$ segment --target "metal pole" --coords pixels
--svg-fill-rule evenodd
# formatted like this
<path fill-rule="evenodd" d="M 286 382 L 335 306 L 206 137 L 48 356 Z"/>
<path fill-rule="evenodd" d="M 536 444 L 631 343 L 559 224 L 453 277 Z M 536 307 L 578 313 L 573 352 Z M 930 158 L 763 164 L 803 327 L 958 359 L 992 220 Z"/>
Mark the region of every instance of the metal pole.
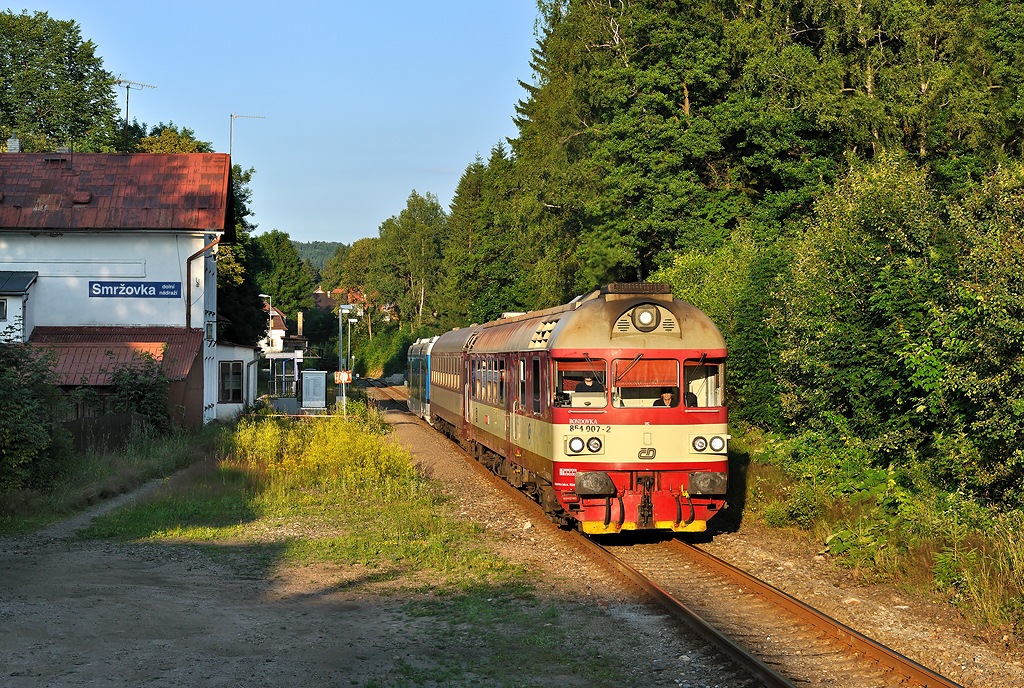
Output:
<path fill-rule="evenodd" d="M 341 320 L 342 315 L 343 316 L 348 314 L 339 308 L 339 364 L 342 374 L 342 403 L 343 415 L 347 420 L 347 402 L 345 376 L 345 369 L 342 363 L 344 341 L 342 340 L 343 330 Z"/>
<path fill-rule="evenodd" d="M 338 355 L 339 365 L 339 369 L 342 375 L 341 387 L 342 391 L 342 406 L 343 414 L 347 419 L 347 400 L 345 376 L 344 353 L 344 324 L 343 319 L 347 319 L 349 309 L 339 305 L 339 351 Z"/>

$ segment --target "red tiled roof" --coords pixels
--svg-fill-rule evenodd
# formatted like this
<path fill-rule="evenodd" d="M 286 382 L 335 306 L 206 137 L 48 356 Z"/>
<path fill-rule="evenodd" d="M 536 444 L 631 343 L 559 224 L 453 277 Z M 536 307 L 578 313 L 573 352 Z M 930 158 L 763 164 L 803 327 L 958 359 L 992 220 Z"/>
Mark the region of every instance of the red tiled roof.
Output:
<path fill-rule="evenodd" d="M 57 357 L 55 368 L 62 385 L 75 385 L 106 386 L 112 383 L 111 372 L 117 368 L 141 362 L 147 353 L 161 361 L 163 372 L 171 380 L 181 380 L 187 376 L 203 342 L 202 330 L 165 327 L 130 328 L 114 327 L 62 327 L 40 326 L 33 329 L 29 342 L 33 347 L 52 351 Z"/>
<path fill-rule="evenodd" d="M 234 227 L 230 180 L 230 156 L 220 153 L 166 154 L 0 153 L 0 232 L 10 229 L 85 230 L 191 230 L 233 233 Z"/>

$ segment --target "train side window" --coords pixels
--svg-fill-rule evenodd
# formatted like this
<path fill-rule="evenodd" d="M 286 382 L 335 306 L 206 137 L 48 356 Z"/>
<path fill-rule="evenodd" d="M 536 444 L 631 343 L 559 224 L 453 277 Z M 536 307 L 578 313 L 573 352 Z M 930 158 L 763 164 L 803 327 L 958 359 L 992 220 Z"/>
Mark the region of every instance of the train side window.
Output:
<path fill-rule="evenodd" d="M 725 362 L 721 360 L 709 360 L 703 357 L 696 360 L 688 360 L 684 362 L 684 368 L 685 398 L 687 406 L 706 407 L 720 407 L 725 405 L 724 392 Z"/>
<path fill-rule="evenodd" d="M 477 359 L 472 361 L 473 378 L 474 396 L 473 394 L 474 399 L 479 400 L 481 399 L 482 390 L 481 389 L 482 385 L 481 374 L 481 361 Z"/>
<path fill-rule="evenodd" d="M 526 385 L 525 362 L 520 359 L 518 367 L 519 384 L 518 405 L 522 406 L 526 398 Z"/>
<path fill-rule="evenodd" d="M 536 357 L 532 359 L 532 390 L 533 412 L 538 416 L 541 412 L 541 369 L 540 360 Z"/>
<path fill-rule="evenodd" d="M 498 396 L 497 401 L 499 406 L 504 406 L 505 402 L 505 363 L 504 359 L 497 360 L 498 372 Z"/>

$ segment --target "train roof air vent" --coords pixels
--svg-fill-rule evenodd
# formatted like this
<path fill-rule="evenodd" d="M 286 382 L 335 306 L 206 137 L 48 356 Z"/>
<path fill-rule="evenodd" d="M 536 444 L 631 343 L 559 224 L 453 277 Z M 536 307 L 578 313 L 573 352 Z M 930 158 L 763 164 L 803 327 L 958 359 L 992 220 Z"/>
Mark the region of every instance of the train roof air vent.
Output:
<path fill-rule="evenodd" d="M 558 321 L 558 319 L 542 322 L 535 332 L 529 344 L 529 349 L 539 349 L 546 348 L 551 336 L 551 333 Z"/>
<path fill-rule="evenodd" d="M 601 287 L 600 292 L 604 294 L 632 294 L 636 295 L 641 294 L 671 294 L 671 286 L 663 283 L 612 283 Z"/>

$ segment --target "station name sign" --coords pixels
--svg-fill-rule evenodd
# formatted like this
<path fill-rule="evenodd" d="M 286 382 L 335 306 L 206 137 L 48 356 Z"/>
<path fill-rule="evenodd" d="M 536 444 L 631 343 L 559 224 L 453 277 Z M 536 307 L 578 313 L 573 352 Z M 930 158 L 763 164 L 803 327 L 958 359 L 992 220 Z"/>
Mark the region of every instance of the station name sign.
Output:
<path fill-rule="evenodd" d="M 181 282 L 125 282 L 89 281 L 89 297 L 110 298 L 181 298 Z"/>

